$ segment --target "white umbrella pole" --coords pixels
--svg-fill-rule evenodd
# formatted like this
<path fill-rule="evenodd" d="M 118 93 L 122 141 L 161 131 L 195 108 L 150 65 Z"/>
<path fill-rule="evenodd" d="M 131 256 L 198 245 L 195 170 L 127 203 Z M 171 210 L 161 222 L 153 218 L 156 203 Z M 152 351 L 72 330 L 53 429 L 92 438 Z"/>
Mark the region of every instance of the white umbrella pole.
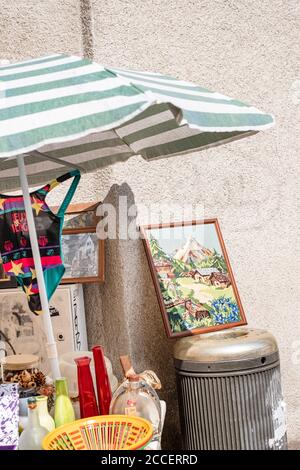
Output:
<path fill-rule="evenodd" d="M 39 292 L 43 314 L 41 314 L 45 333 L 47 338 L 47 346 L 46 344 L 47 353 L 51 368 L 52 376 L 54 380 L 60 376 L 60 373 L 56 343 L 54 337 L 52 324 L 51 320 L 48 300 L 44 278 L 40 254 L 31 202 L 29 190 L 24 161 L 24 157 L 22 155 L 17 157 L 19 171 L 19 175 L 23 194 L 25 210 L 27 219 L 29 234 L 35 267 L 39 289 Z"/>

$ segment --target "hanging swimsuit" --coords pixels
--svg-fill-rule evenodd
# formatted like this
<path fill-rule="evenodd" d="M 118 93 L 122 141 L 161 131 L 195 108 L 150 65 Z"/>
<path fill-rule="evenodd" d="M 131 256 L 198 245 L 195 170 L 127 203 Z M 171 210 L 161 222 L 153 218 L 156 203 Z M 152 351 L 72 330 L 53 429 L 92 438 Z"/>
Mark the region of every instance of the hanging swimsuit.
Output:
<path fill-rule="evenodd" d="M 48 299 L 50 299 L 61 280 L 65 270 L 63 265 L 61 239 L 65 211 L 70 203 L 80 180 L 80 174 L 78 170 L 74 170 L 54 180 L 48 184 L 30 194 L 44 275 Z M 15 276 L 18 283 L 26 294 L 30 310 L 38 315 L 42 310 L 30 241 L 23 196 L 0 195 L 0 251 L 5 272 L 10 276 Z M 74 178 L 57 214 L 52 212 L 45 201 L 47 194 L 58 185 L 72 177 Z"/>

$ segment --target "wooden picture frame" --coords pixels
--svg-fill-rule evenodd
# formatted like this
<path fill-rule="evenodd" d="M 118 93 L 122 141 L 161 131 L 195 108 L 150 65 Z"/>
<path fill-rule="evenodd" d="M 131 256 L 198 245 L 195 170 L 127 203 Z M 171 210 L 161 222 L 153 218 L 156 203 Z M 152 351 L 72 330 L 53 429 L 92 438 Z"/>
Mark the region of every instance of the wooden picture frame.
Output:
<path fill-rule="evenodd" d="M 80 203 L 70 204 L 67 209 L 64 218 L 64 229 L 70 228 L 75 229 L 79 228 L 92 227 L 96 226 L 99 220 L 99 218 L 96 214 L 97 209 L 101 202 L 90 202 L 86 203 Z M 60 206 L 51 207 L 52 212 L 56 214 Z"/>
<path fill-rule="evenodd" d="M 105 241 L 97 238 L 95 225 L 90 227 L 78 228 L 64 228 L 62 234 L 62 247 L 64 254 L 64 264 L 66 268 L 66 272 L 61 282 L 62 284 L 77 283 L 102 283 L 105 279 Z M 78 239 L 78 245 L 76 248 L 76 235 Z M 89 248 L 84 248 L 88 245 L 83 246 L 82 243 L 88 244 Z M 94 264 L 93 260 L 93 256 L 97 256 Z M 70 249 L 66 249 L 68 242 L 70 246 Z M 97 247 L 97 254 L 93 253 Z M 93 234 L 89 237 L 84 236 L 85 235 Z M 73 240 L 71 243 L 71 236 Z M 89 274 L 89 268 L 91 272 Z M 68 275 L 71 271 L 71 275 Z"/>
<path fill-rule="evenodd" d="M 140 228 L 151 273 L 166 331 L 168 337 L 175 338 L 225 329 L 247 324 L 246 319 L 218 221 L 217 219 L 208 219 L 201 221 L 194 221 L 158 224 L 141 226 Z M 180 239 L 180 230 L 184 235 Z M 179 238 L 174 239 L 176 233 Z M 173 230 L 173 238 L 170 236 Z"/>

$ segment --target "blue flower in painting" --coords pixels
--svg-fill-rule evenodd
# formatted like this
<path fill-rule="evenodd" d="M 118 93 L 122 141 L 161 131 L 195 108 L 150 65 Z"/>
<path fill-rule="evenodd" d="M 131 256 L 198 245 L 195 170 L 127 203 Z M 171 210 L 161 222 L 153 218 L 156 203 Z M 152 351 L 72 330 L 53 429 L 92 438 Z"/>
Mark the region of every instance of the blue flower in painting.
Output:
<path fill-rule="evenodd" d="M 217 325 L 221 325 L 230 323 L 234 323 L 240 321 L 240 312 L 237 303 L 233 299 L 223 296 L 217 299 L 216 299 L 211 302 L 211 308 L 210 312 L 215 324 Z"/>

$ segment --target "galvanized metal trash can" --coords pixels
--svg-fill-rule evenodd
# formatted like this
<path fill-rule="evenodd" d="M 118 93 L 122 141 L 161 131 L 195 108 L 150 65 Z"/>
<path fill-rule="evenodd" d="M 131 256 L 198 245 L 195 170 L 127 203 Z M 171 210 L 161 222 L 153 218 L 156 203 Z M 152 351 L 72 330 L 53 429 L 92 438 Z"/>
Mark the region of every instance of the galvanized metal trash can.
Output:
<path fill-rule="evenodd" d="M 285 406 L 282 395 L 278 347 L 275 339 L 268 331 L 241 327 L 202 335 L 185 337 L 178 340 L 175 345 L 174 354 L 182 433 L 184 450 L 226 450 L 287 449 L 287 439 L 285 419 Z"/>

